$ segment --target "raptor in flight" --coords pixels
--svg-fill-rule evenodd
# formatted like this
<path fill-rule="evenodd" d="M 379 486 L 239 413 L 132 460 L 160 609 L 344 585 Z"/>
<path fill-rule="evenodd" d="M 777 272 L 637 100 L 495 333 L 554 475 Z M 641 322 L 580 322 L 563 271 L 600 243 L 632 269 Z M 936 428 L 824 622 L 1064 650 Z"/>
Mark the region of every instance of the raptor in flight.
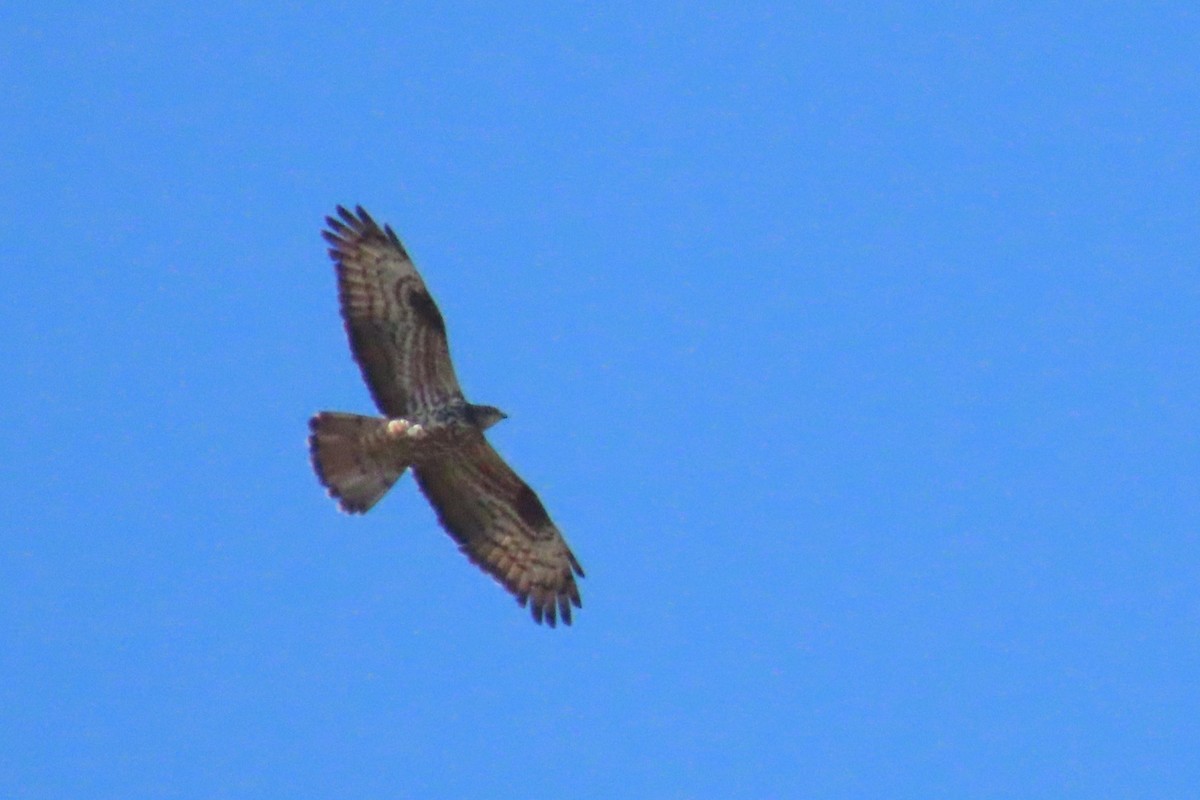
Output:
<path fill-rule="evenodd" d="M 318 478 L 345 512 L 363 513 L 372 508 L 409 467 L 440 522 L 466 556 L 511 592 L 522 606 L 529 604 L 535 622 L 571 624 L 573 607 L 582 607 L 575 578 L 584 572 L 535 493 L 488 443 L 483 432 L 506 416 L 495 407 L 469 403 L 462 393 L 450 359 L 444 320 L 416 268 L 390 226 L 381 227 L 359 206 L 352 212 L 340 206 L 323 233 L 336 266 L 341 311 L 352 352 L 382 418 L 324 410 L 310 419 L 309 453 Z"/>

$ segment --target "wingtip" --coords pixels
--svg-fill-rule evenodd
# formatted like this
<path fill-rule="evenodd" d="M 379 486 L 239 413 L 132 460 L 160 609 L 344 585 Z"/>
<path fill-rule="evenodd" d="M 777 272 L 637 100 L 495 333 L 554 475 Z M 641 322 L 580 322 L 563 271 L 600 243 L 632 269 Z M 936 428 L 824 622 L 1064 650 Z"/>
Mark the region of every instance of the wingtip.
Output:
<path fill-rule="evenodd" d="M 362 205 L 357 205 L 355 211 L 359 223 L 365 230 L 374 231 L 379 231 L 380 227 Z"/>
<path fill-rule="evenodd" d="M 551 628 L 555 628 L 560 620 L 564 626 L 571 626 L 573 622 L 572 605 L 576 608 L 581 608 L 581 604 L 577 590 L 570 595 L 558 594 L 541 597 L 534 596 L 529 604 L 531 615 L 536 624 L 544 624 Z M 518 596 L 517 600 L 520 605 L 525 606 L 524 600 L 531 599 Z"/>

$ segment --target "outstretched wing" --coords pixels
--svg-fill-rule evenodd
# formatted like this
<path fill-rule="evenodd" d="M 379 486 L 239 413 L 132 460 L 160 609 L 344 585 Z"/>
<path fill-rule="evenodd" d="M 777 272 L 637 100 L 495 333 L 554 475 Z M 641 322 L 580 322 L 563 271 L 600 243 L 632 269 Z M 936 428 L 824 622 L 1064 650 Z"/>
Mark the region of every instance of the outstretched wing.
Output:
<path fill-rule="evenodd" d="M 417 409 L 441 406 L 462 395 L 449 355 L 444 320 L 398 237 L 389 226 L 381 228 L 360 205 L 353 213 L 338 205 L 338 218 L 327 217 L 328 230 L 321 232 L 331 246 L 330 254 L 337 266 L 340 306 L 351 348 L 377 408 L 388 417 L 407 417 Z"/>
<path fill-rule="evenodd" d="M 413 468 L 419 487 L 435 509 L 441 524 L 459 544 L 461 551 L 510 591 L 522 606 L 529 602 L 534 620 L 554 626 L 559 615 L 565 624 L 571 624 L 571 606 L 582 607 L 575 576 L 583 577 L 584 572 L 533 490 L 510 468 L 480 433 L 473 441 Z"/>

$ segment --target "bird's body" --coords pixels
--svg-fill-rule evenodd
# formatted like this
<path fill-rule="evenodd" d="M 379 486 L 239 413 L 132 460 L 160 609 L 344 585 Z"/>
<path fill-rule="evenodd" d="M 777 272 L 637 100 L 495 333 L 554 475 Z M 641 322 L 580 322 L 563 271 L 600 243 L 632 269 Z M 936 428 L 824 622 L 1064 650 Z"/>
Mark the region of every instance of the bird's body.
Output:
<path fill-rule="evenodd" d="M 444 320 L 392 228 L 380 228 L 360 206 L 354 213 L 339 206 L 337 218 L 327 218 L 329 228 L 324 234 L 337 267 L 340 303 L 351 349 L 383 418 L 325 411 L 310 419 L 310 451 L 316 475 L 347 513 L 365 513 L 410 468 L 441 523 L 467 557 L 494 577 L 523 604 L 529 603 L 535 620 L 553 625 L 558 617 L 570 625 L 572 607 L 582 606 L 575 578 L 584 573 L 533 490 L 519 478 L 488 443 L 483 432 L 506 416 L 493 406 L 470 404 L 464 397 L 450 361 Z"/>

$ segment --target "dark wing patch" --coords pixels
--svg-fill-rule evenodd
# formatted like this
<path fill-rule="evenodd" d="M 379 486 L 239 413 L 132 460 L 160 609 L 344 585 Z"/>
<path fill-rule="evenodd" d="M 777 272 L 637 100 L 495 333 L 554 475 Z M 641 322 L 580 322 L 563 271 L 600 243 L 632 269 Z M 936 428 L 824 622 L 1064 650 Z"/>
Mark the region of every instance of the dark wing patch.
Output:
<path fill-rule="evenodd" d="M 432 298 L 427 291 L 412 291 L 408 297 L 408 302 L 416 316 L 432 329 L 441 332 L 444 338 L 446 332 L 444 320 Z"/>
<path fill-rule="evenodd" d="M 554 627 L 559 617 L 568 626 L 572 621 L 572 607 L 582 607 L 575 576 L 583 577 L 583 570 L 532 489 L 517 476 L 480 434 L 474 441 L 413 468 L 416 481 L 438 515 L 439 522 L 458 543 L 462 552 L 514 595 L 521 606 L 529 605 L 534 619 Z"/>
<path fill-rule="evenodd" d="M 547 512 L 540 500 L 528 485 L 524 483 L 514 500 L 514 506 L 518 514 L 526 525 L 536 529 L 552 524 Z"/>
<path fill-rule="evenodd" d="M 390 417 L 407 417 L 417 409 L 436 407 L 462 395 L 450 358 L 444 321 L 408 254 L 390 226 L 381 228 L 360 205 L 353 213 L 339 205 L 336 217 L 327 217 L 328 229 L 322 232 L 331 247 L 329 252 L 337 267 L 340 306 L 352 352 L 379 411 Z"/>

